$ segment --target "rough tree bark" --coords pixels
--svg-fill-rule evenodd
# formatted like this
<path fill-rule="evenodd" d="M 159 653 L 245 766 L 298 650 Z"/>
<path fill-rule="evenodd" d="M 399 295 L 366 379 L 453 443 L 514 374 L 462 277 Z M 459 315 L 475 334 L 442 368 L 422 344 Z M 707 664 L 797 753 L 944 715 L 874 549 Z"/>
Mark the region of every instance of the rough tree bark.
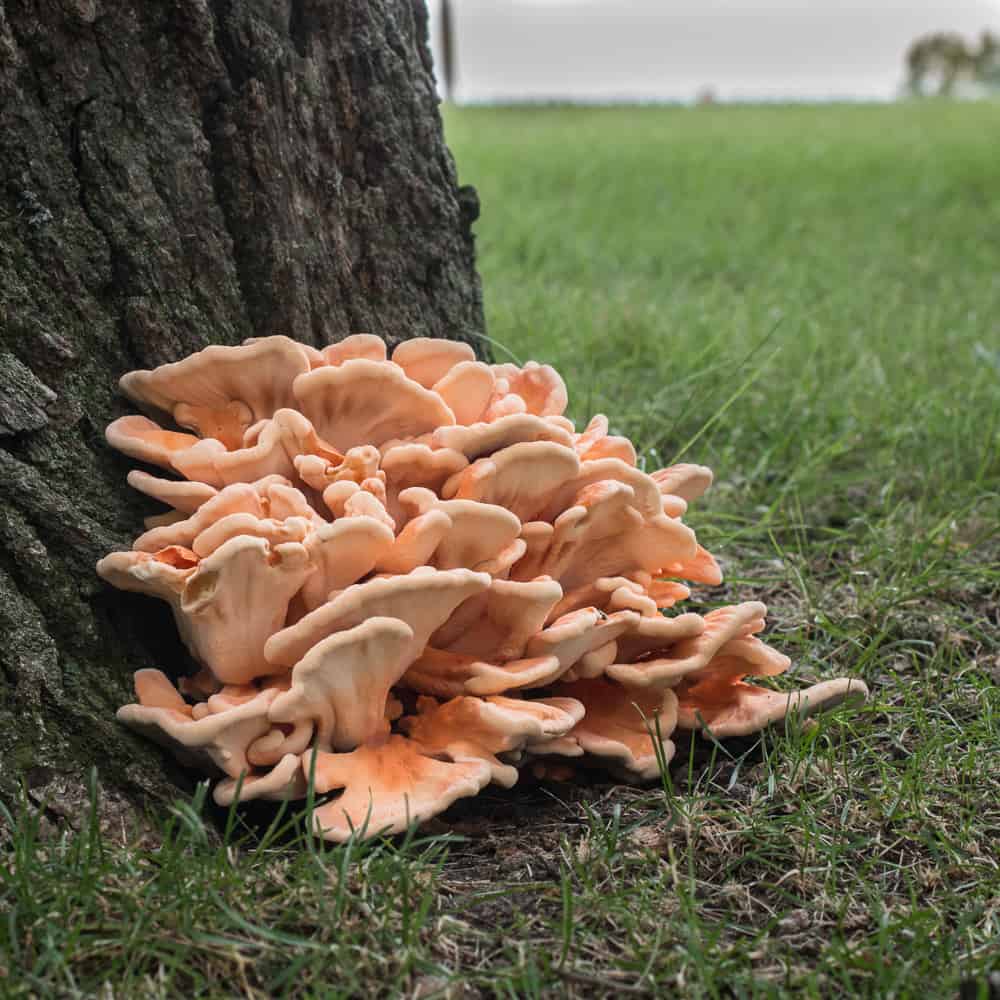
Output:
<path fill-rule="evenodd" d="M 115 387 L 119 374 L 181 357 L 201 347 L 280 332 L 318 346 L 354 332 L 373 332 L 394 340 L 419 335 L 477 338 L 484 325 L 470 226 L 478 211 L 474 190 L 457 187 L 454 165 L 443 140 L 427 45 L 424 0 L 0 0 L 0 797 L 11 799 L 25 775 L 32 799 L 69 818 L 81 806 L 88 767 L 98 765 L 109 810 L 175 794 L 181 773 L 114 722 L 114 709 L 130 698 L 130 672 L 141 666 L 183 669 L 186 658 L 165 605 L 105 588 L 93 572 L 99 556 L 127 545 L 152 507 L 123 484 L 130 462 L 112 453 L 102 439 L 105 425 L 129 409 Z"/>

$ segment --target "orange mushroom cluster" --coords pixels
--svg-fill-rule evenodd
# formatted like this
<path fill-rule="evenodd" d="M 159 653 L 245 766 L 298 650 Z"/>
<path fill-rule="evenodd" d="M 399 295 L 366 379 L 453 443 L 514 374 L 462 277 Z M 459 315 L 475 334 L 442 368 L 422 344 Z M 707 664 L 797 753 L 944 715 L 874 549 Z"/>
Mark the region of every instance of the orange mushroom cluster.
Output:
<path fill-rule="evenodd" d="M 805 715 L 867 693 L 860 681 L 834 680 L 788 695 L 745 680 L 786 671 L 790 660 L 760 641 L 766 608 L 755 601 L 699 614 L 664 614 L 690 594 L 685 582 L 720 583 L 719 567 L 681 518 L 712 481 L 708 468 L 682 464 L 647 475 L 637 467 L 634 447 L 597 415 L 581 433 L 564 414 L 568 396 L 562 378 L 548 365 L 481 364 L 466 344 L 424 338 L 401 343 L 390 355 L 375 336 L 356 335 L 321 351 L 278 336 L 204 350 L 181 361 L 122 377 L 122 390 L 150 416 L 125 416 L 108 426 L 107 441 L 131 457 L 168 471 L 170 478 L 133 470 L 128 483 L 172 508 L 150 520 L 130 551 L 110 554 L 98 563 L 98 573 L 116 587 L 160 597 L 171 605 L 182 639 L 202 669 L 175 685 L 158 669 L 141 669 L 134 678 L 138 703 L 121 708 L 118 719 L 169 748 L 180 760 L 221 779 L 214 788 L 215 801 L 301 798 L 312 776 L 317 793 L 339 792 L 314 811 L 318 832 L 332 840 L 401 830 L 494 783 L 509 788 L 526 765 L 538 773 L 563 774 L 575 763 L 599 763 L 629 780 L 648 780 L 672 757 L 674 729 L 709 730 L 714 738 L 751 733 L 795 710 Z"/>

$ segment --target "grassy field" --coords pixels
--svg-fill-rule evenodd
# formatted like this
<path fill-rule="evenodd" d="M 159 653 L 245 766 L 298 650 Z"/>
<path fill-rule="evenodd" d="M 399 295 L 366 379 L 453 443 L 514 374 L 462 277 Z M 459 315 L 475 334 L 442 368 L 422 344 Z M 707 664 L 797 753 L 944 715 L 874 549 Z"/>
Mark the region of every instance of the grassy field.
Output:
<path fill-rule="evenodd" d="M 490 790 L 408 841 L 335 849 L 297 840 L 295 820 L 256 811 L 232 817 L 221 843 L 197 804 L 179 804 L 157 851 L 146 842 L 123 848 L 92 830 L 52 843 L 24 822 L 0 880 L 0 962 L 9 973 L 5 995 L 195 996 L 826 996 L 929 997 L 988 996 L 988 974 L 1000 969 L 1000 107 L 933 104 L 893 107 L 633 110 L 467 109 L 449 111 L 446 126 L 463 182 L 476 184 L 483 204 L 478 247 L 494 355 L 551 362 L 567 377 L 575 420 L 603 410 L 655 468 L 681 457 L 713 466 L 717 485 L 688 518 L 728 574 L 723 588 L 695 592 L 693 610 L 753 597 L 769 603 L 771 641 L 796 659 L 787 686 L 840 675 L 864 677 L 874 695 L 865 709 L 717 747 L 683 740 L 663 788 L 623 788 L 594 773 L 586 782 Z"/>

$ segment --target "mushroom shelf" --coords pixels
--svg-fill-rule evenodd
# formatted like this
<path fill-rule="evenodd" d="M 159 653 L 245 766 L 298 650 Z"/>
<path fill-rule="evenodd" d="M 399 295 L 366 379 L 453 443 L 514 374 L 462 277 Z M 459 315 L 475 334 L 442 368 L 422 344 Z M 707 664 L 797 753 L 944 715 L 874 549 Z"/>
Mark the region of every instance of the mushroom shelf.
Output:
<path fill-rule="evenodd" d="M 484 364 L 462 343 L 417 338 L 398 345 L 389 358 L 381 338 L 357 334 L 321 351 L 278 336 L 205 349 L 178 362 L 124 375 L 121 388 L 148 416 L 125 416 L 107 427 L 107 441 L 127 455 L 165 470 L 171 478 L 135 470 L 127 481 L 171 509 L 150 519 L 130 551 L 111 553 L 98 563 L 98 573 L 114 586 L 167 600 L 199 671 L 174 683 L 157 668 L 135 673 L 136 702 L 118 710 L 119 720 L 169 749 L 184 763 L 216 778 L 215 801 L 303 798 L 311 775 L 316 792 L 332 796 L 314 811 L 317 832 L 330 840 L 400 831 L 495 783 L 510 788 L 526 766 L 541 776 L 596 763 L 627 780 L 649 780 L 672 757 L 674 730 L 707 730 L 715 739 L 752 733 L 794 711 L 804 716 L 868 693 L 858 680 L 836 679 L 788 694 L 746 680 L 785 672 L 791 661 L 756 637 L 765 625 L 765 605 L 753 601 L 700 614 L 673 611 L 690 593 L 686 583 L 719 584 L 720 568 L 681 518 L 713 480 L 709 469 L 686 463 L 648 474 L 637 468 L 635 449 L 598 414 L 580 433 L 564 414 L 568 398 L 562 378 L 548 365 Z"/>

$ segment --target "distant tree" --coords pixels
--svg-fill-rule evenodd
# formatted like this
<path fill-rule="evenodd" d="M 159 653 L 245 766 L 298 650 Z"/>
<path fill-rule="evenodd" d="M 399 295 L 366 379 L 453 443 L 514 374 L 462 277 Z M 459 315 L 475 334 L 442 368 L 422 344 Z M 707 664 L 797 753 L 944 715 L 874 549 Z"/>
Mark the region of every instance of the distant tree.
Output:
<path fill-rule="evenodd" d="M 975 56 L 976 66 L 976 76 L 978 80 L 994 87 L 1000 87 L 1000 38 L 989 31 L 984 31 L 981 36 L 979 49 Z"/>
<path fill-rule="evenodd" d="M 978 48 L 968 46 L 963 38 L 957 34 L 941 32 L 923 36 L 912 44 L 906 54 L 907 78 L 907 90 L 914 96 L 951 96 L 959 82 L 964 80 L 989 85 L 1000 85 L 1000 40 L 988 31 L 983 31 Z"/>

